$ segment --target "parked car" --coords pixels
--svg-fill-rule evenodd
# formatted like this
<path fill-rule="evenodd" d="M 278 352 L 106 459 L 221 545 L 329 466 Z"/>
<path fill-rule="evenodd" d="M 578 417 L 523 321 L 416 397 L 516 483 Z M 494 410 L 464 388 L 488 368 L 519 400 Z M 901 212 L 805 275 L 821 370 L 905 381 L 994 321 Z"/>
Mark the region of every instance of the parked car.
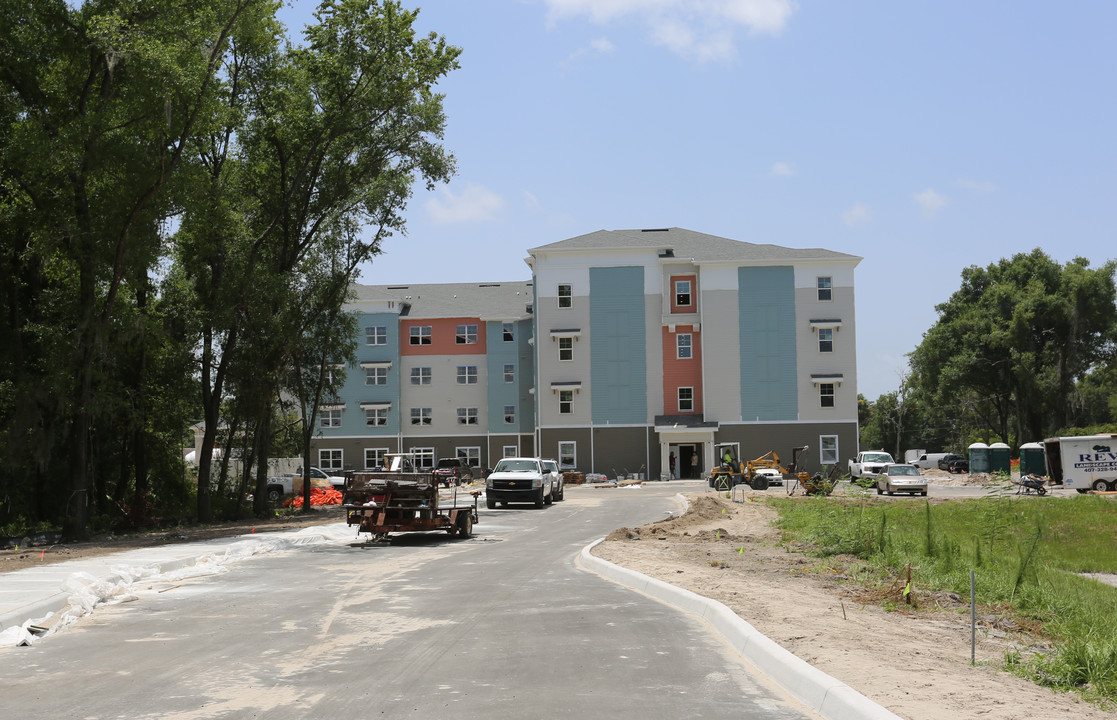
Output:
<path fill-rule="evenodd" d="M 331 475 L 318 467 L 312 466 L 310 470 L 310 477 L 312 486 L 319 485 L 323 480 L 328 481 L 331 486 L 340 491 L 344 490 L 345 484 L 345 477 L 341 475 Z M 302 478 L 302 467 L 299 467 L 294 475 L 296 479 Z"/>
<path fill-rule="evenodd" d="M 889 464 L 884 468 L 877 481 L 876 486 L 878 496 L 885 493 L 891 496 L 898 492 L 914 494 L 927 495 L 927 481 L 921 474 L 918 468 L 910 464 Z"/>
<path fill-rule="evenodd" d="M 938 460 L 937 466 L 941 470 L 950 470 L 950 463 L 960 460 L 964 461 L 967 459 L 963 456 L 958 454 L 947 454 Z"/>
<path fill-rule="evenodd" d="M 448 487 L 472 480 L 472 470 L 464 459 L 453 457 L 449 458 L 440 458 L 432 472 L 436 481 Z"/>
<path fill-rule="evenodd" d="M 486 479 L 486 507 L 494 510 L 499 502 L 504 507 L 510 502 L 533 502 L 537 508 L 554 501 L 553 491 L 554 479 L 549 469 L 540 458 L 505 458 L 500 460 Z"/>
<path fill-rule="evenodd" d="M 851 458 L 848 463 L 848 470 L 851 482 L 864 477 L 875 477 L 881 474 L 883 470 L 887 465 L 895 462 L 890 454 L 882 450 L 880 451 L 860 451 L 855 458 Z"/>
<path fill-rule="evenodd" d="M 564 478 L 559 469 L 558 463 L 554 460 L 546 459 L 543 462 L 550 471 L 553 479 L 553 493 L 555 501 L 564 501 Z"/>
<path fill-rule="evenodd" d="M 966 458 L 959 456 L 949 462 L 947 470 L 952 473 L 969 473 L 969 463 Z"/>

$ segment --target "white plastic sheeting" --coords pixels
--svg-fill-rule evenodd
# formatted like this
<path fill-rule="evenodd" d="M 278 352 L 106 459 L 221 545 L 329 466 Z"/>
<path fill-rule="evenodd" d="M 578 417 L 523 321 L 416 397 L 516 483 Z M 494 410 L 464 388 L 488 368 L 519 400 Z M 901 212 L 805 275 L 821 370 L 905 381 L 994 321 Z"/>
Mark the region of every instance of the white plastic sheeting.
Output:
<path fill-rule="evenodd" d="M 31 645 L 68 627 L 100 606 L 138 600 L 142 591 L 150 591 L 154 585 L 168 585 L 192 578 L 229 572 L 229 565 L 254 556 L 284 552 L 300 547 L 348 542 L 353 541 L 353 529 L 342 523 L 310 527 L 293 532 L 244 536 L 221 551 L 202 554 L 194 560 L 193 564 L 164 572 L 158 564 L 136 566 L 123 564 L 110 566 L 110 577 L 98 578 L 86 572 L 73 572 L 62 581 L 61 590 L 69 594 L 68 607 L 60 612 L 25 621 L 21 626 L 10 627 L 0 632 L 0 647 Z"/>

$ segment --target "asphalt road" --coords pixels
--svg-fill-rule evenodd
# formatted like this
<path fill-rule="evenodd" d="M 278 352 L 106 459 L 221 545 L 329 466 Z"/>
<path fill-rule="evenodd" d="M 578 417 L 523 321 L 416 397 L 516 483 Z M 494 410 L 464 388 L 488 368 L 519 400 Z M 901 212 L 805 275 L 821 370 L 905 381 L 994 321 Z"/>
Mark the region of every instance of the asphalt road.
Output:
<path fill-rule="evenodd" d="M 73 718 L 465 718 L 665 718 L 817 718 L 746 664 L 699 620 L 574 567 L 579 549 L 617 527 L 644 524 L 678 509 L 673 494 L 702 486 L 675 481 L 632 490 L 569 487 L 564 501 L 539 510 L 525 506 L 482 512 L 474 539 L 459 541 L 442 534 L 401 536 L 391 544 L 366 547 L 323 545 L 238 562 L 225 574 L 194 579 L 177 586 L 156 588 L 132 602 L 100 609 L 71 628 L 33 647 L 0 651 L 0 718 Z"/>

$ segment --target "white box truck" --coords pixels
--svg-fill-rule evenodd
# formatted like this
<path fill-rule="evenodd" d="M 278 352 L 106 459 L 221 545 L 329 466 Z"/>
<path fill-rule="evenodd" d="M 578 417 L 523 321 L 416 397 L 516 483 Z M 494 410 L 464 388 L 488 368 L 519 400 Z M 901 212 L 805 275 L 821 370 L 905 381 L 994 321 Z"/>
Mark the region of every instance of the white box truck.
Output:
<path fill-rule="evenodd" d="M 1044 440 L 1047 473 L 1049 480 L 1082 493 L 1090 491 L 1117 491 L 1117 434 L 1050 438 Z"/>

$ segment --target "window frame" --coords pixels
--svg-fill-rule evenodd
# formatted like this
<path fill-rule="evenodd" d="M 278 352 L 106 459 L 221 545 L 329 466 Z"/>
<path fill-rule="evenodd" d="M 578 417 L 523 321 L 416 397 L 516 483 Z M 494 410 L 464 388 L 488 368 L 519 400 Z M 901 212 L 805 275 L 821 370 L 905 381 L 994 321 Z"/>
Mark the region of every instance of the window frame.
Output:
<path fill-rule="evenodd" d="M 432 345 L 432 326 L 412 325 L 409 329 L 409 344 L 413 346 L 427 346 Z"/>
<path fill-rule="evenodd" d="M 694 386 L 681 386 L 677 388 L 677 405 L 679 413 L 686 412 L 693 412 L 695 409 Z M 686 400 L 689 406 L 684 408 L 684 390 L 690 395 Z"/>
<path fill-rule="evenodd" d="M 693 359 L 693 333 L 683 333 L 681 332 L 676 334 L 676 359 Z M 683 353 L 685 347 L 686 354 Z"/>
<path fill-rule="evenodd" d="M 502 336 L 503 342 L 515 342 L 515 323 L 511 322 L 502 322 Z"/>
<path fill-rule="evenodd" d="M 318 467 L 324 471 L 339 471 L 344 469 L 344 450 L 340 448 L 320 448 L 318 452 Z"/>
<path fill-rule="evenodd" d="M 366 427 L 382 427 L 388 425 L 388 414 L 391 409 L 382 407 L 383 408 L 365 408 Z"/>
<path fill-rule="evenodd" d="M 343 408 L 333 408 L 325 409 L 319 408 L 319 428 L 340 428 L 342 425 L 342 420 Z"/>
<path fill-rule="evenodd" d="M 459 407 L 457 410 L 457 423 L 460 425 L 479 425 L 478 407 Z"/>
<path fill-rule="evenodd" d="M 365 344 L 370 346 L 387 345 L 387 326 L 365 326 Z"/>
<path fill-rule="evenodd" d="M 518 446 L 514 445 L 503 445 L 502 448 L 502 458 L 516 457 L 518 454 Z"/>
<path fill-rule="evenodd" d="M 414 463 L 416 470 L 430 470 L 434 468 L 435 464 L 435 447 L 412 447 L 409 451 L 414 458 Z"/>
<path fill-rule="evenodd" d="M 364 368 L 365 372 L 365 385 L 387 385 L 388 372 L 389 368 L 385 367 L 374 367 L 370 368 Z"/>
<path fill-rule="evenodd" d="M 572 336 L 557 337 L 560 362 L 572 362 L 574 359 L 573 355 L 574 339 Z"/>
<path fill-rule="evenodd" d="M 577 441 L 558 441 L 558 461 L 560 469 L 566 468 L 575 469 L 577 466 Z M 564 462 L 565 456 L 569 455 L 570 462 Z"/>
<path fill-rule="evenodd" d="M 432 368 L 425 366 L 417 366 L 410 369 L 410 384 L 415 386 L 432 385 Z"/>
<path fill-rule="evenodd" d="M 558 390 L 559 406 L 559 414 L 564 415 L 569 415 L 574 413 L 574 390 Z"/>
<path fill-rule="evenodd" d="M 472 468 L 477 467 L 481 467 L 481 450 L 480 446 L 463 446 L 459 447 L 455 447 L 455 457 L 466 462 L 467 467 Z"/>
<path fill-rule="evenodd" d="M 816 295 L 818 302 L 833 302 L 833 276 L 816 276 Z"/>
<path fill-rule="evenodd" d="M 479 383 L 479 373 L 478 366 L 474 365 L 462 365 L 457 367 L 456 374 L 456 383 L 462 385 L 475 385 Z"/>
<path fill-rule="evenodd" d="M 824 327 L 818 328 L 818 347 L 820 353 L 834 353 L 834 328 Z"/>
<path fill-rule="evenodd" d="M 473 324 L 456 325 L 455 336 L 455 344 L 461 345 L 478 344 L 479 340 L 478 325 Z"/>
<path fill-rule="evenodd" d="M 503 375 L 505 383 L 515 383 L 515 365 L 510 363 L 505 363 L 503 366 Z"/>
<path fill-rule="evenodd" d="M 516 405 L 503 405 L 504 413 L 504 423 L 512 425 L 516 423 Z"/>
<path fill-rule="evenodd" d="M 573 285 L 569 283 L 559 283 L 557 286 L 557 307 L 561 309 L 568 309 L 572 308 L 573 292 Z"/>
<path fill-rule="evenodd" d="M 839 435 L 820 435 L 819 440 L 819 454 L 820 466 L 835 465 L 839 462 Z M 832 459 L 828 460 L 830 448 L 826 443 L 832 439 Z"/>
<path fill-rule="evenodd" d="M 383 461 L 389 450 L 388 448 L 369 448 L 365 447 L 364 454 L 365 470 L 371 470 L 375 467 L 383 467 Z M 370 464 L 370 453 L 372 453 L 372 461 Z"/>
<path fill-rule="evenodd" d="M 433 422 L 432 415 L 432 408 L 428 407 L 412 407 L 410 410 L 411 425 L 426 426 L 431 426 Z"/>
<path fill-rule="evenodd" d="M 836 383 L 818 383 L 819 392 L 820 408 L 832 408 L 836 407 Z"/>

